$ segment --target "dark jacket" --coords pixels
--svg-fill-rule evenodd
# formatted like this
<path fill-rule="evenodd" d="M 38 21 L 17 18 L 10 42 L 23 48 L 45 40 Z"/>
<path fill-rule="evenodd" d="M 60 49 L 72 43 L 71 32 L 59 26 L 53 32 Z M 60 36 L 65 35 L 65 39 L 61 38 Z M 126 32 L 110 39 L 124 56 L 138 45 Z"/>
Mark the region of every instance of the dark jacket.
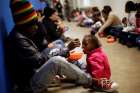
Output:
<path fill-rule="evenodd" d="M 57 40 L 61 38 L 63 32 L 59 29 L 58 30 L 57 26 L 52 20 L 44 18 L 43 23 L 45 26 L 47 33 L 47 38 L 49 41 L 53 41 Z"/>
<path fill-rule="evenodd" d="M 46 41 L 44 37 L 43 39 L 43 34 L 39 33 L 37 33 L 35 34 L 39 36 L 35 38 L 32 37 L 32 39 L 22 33 L 16 28 L 14 28 L 9 35 L 6 42 L 6 59 L 8 71 L 11 76 L 12 80 L 14 80 L 14 82 L 22 84 L 27 83 L 31 78 L 35 72 L 36 68 L 37 69 L 46 62 L 46 58 L 41 54 L 41 51 L 47 46 L 47 42 Z"/>

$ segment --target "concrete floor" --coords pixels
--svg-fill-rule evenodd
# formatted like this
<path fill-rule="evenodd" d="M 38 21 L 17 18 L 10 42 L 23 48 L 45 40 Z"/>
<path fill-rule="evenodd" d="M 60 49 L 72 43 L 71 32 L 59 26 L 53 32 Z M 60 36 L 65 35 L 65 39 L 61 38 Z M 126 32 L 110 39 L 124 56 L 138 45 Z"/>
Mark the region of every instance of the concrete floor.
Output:
<path fill-rule="evenodd" d="M 116 81 L 119 85 L 119 90 L 113 93 L 140 93 L 140 59 L 140 51 L 136 48 L 129 48 L 125 46 L 118 43 L 119 42 L 111 43 L 112 44 L 107 43 L 105 38 L 100 38 L 101 41 L 104 49 L 106 52 L 109 58 L 110 63 L 112 72 L 112 80 Z M 81 87 L 77 87 L 62 85 L 62 87 L 50 89 L 50 92 L 53 93 L 103 93 L 105 92 L 100 92 L 90 91 Z M 75 23 L 67 23 L 66 21 L 66 23 L 71 29 L 71 31 L 67 32 L 66 31 L 66 35 L 71 37 L 73 38 L 77 38 L 82 39 L 85 34 L 89 33 L 89 29 L 85 28 L 83 28 L 77 27 Z M 83 59 L 84 61 L 84 58 Z"/>

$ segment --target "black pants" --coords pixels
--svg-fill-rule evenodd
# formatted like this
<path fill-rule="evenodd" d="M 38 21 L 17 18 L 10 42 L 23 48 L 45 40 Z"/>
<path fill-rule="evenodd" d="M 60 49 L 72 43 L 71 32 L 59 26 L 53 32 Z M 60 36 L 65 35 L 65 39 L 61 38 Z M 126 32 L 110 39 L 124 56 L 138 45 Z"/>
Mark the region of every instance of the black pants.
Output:
<path fill-rule="evenodd" d="M 125 44 L 129 46 L 136 46 L 137 45 L 136 40 L 137 37 L 140 36 L 139 34 L 130 32 L 121 32 L 120 36 L 119 37 L 119 42 L 123 44 Z"/>
<path fill-rule="evenodd" d="M 121 27 L 109 27 L 105 29 L 104 32 L 106 35 L 111 35 L 115 37 L 119 37 L 120 33 L 121 33 L 123 28 Z"/>

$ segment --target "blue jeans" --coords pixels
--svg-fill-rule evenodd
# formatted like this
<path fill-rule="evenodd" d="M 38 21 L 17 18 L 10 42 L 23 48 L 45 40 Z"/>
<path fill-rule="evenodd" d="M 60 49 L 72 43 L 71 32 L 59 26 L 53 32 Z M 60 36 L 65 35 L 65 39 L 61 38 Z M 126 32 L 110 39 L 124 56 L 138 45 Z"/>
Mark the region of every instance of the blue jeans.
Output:
<path fill-rule="evenodd" d="M 54 79 L 55 75 L 65 75 L 68 80 L 73 81 L 74 81 L 75 84 L 86 85 L 91 85 L 92 81 L 92 78 L 73 64 L 69 63 L 65 58 L 58 56 L 56 56 L 51 58 L 39 69 L 38 69 L 32 78 L 31 82 L 31 86 L 34 92 L 35 93 L 40 93 L 45 90 L 47 90 L 47 88 L 53 79 Z"/>
<path fill-rule="evenodd" d="M 41 54 L 47 59 L 51 58 L 49 57 L 58 56 L 67 56 L 68 50 L 68 48 L 66 48 L 63 41 L 61 40 L 57 40 L 51 43 L 54 45 L 52 48 L 47 48 L 43 50 Z"/>
<path fill-rule="evenodd" d="M 53 43 L 55 48 L 64 48 L 65 46 L 63 41 L 61 40 L 56 40 L 51 43 Z"/>

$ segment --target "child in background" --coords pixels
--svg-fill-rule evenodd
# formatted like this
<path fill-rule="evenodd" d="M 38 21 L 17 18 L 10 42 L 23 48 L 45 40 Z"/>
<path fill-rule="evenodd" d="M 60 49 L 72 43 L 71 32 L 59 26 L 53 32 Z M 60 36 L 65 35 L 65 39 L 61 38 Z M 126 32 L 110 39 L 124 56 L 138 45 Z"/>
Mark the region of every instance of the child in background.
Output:
<path fill-rule="evenodd" d="M 91 9 L 88 9 L 86 10 L 81 13 L 82 19 L 82 20 L 78 22 L 78 25 L 82 27 L 91 27 L 91 26 L 93 23 L 92 17 L 92 13 Z"/>
<path fill-rule="evenodd" d="M 128 1 L 127 3 L 126 1 L 125 8 L 125 12 L 128 13 L 128 22 L 130 26 L 134 25 L 135 27 L 136 23 L 136 17 L 135 19 L 136 10 L 136 6 L 134 2 L 132 1 Z"/>
<path fill-rule="evenodd" d="M 127 17 L 123 17 L 122 20 L 123 30 L 121 31 L 126 32 L 128 32 L 133 30 L 133 28 L 132 27 L 128 25 L 128 21 Z"/>
<path fill-rule="evenodd" d="M 73 13 L 73 21 L 78 22 L 79 22 L 84 19 L 83 18 L 81 11 L 77 10 L 74 10 Z"/>
<path fill-rule="evenodd" d="M 137 22 L 138 22 L 138 16 L 139 18 L 138 13 L 139 8 L 140 10 L 139 5 L 140 7 L 139 3 L 136 3 L 136 4 L 132 1 L 128 1 L 125 5 L 125 12 L 128 13 L 128 23 L 127 28 L 126 26 L 124 30 L 123 28 L 123 32 L 120 34 L 119 38 L 119 42 L 123 44 L 125 44 L 129 47 L 132 47 L 137 46 L 137 39 L 139 36 L 139 32 L 140 30 L 139 30 Z"/>
<path fill-rule="evenodd" d="M 123 27 L 127 27 L 128 21 L 126 17 L 123 17 L 122 20 Z"/>
<path fill-rule="evenodd" d="M 91 28 L 91 34 L 94 35 L 96 34 L 99 29 L 103 24 L 103 23 L 100 11 L 97 11 L 93 13 L 93 17 L 92 18 L 94 23 L 93 24 Z"/>
<path fill-rule="evenodd" d="M 136 32 L 140 34 L 140 3 L 136 3 L 137 9 L 136 16 L 135 14 L 136 18 Z"/>
<path fill-rule="evenodd" d="M 82 43 L 83 52 L 86 54 L 87 54 L 87 74 L 88 72 L 93 79 L 94 81 L 95 86 L 94 84 L 94 87 L 103 91 L 110 92 L 111 92 L 117 89 L 118 88 L 118 84 L 110 80 L 111 75 L 110 66 L 109 64 L 107 55 L 104 53 L 101 47 L 101 45 L 99 41 L 96 36 L 90 35 L 85 35 L 83 40 Z"/>
<path fill-rule="evenodd" d="M 136 16 L 135 18 L 136 10 L 136 6 L 134 2 L 132 1 L 128 1 L 127 3 L 126 1 L 125 8 L 125 12 L 128 13 L 128 22 L 129 30 L 133 31 L 135 29 L 136 25 Z M 130 30 L 130 28 L 131 28 L 131 29 Z"/>

